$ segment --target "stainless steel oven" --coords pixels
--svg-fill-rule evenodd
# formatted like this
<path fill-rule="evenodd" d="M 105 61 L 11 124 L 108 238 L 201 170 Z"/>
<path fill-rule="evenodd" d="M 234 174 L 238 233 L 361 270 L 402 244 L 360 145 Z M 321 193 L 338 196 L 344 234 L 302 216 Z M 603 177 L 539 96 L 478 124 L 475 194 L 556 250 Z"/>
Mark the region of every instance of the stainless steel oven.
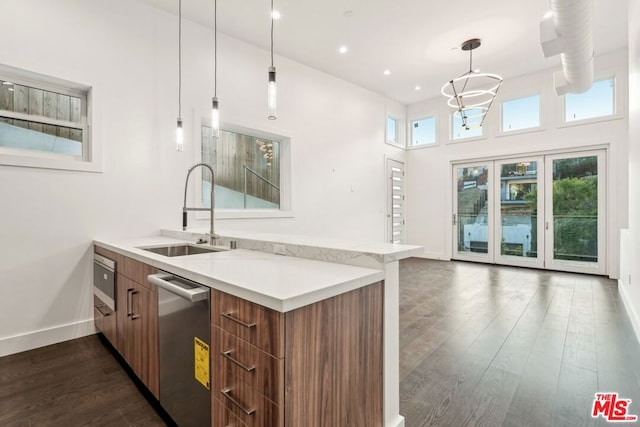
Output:
<path fill-rule="evenodd" d="M 98 297 L 103 303 L 113 311 L 116 311 L 116 289 L 115 285 L 116 263 L 112 260 L 98 254 L 94 254 L 94 278 L 93 283 L 94 295 Z"/>

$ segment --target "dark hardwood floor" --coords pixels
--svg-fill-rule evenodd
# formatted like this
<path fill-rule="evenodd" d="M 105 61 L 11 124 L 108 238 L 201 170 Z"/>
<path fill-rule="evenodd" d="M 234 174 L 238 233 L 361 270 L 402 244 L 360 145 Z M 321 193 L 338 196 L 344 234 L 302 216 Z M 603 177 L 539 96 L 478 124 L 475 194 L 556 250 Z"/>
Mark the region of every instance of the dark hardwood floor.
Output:
<path fill-rule="evenodd" d="M 401 412 L 406 418 L 406 427 L 483 425 L 491 426 L 587 426 L 608 424 L 601 418 L 593 419 L 591 413 L 595 392 L 618 392 L 621 398 L 632 399 L 629 413 L 640 416 L 640 348 L 619 295 L 615 281 L 593 276 L 467 263 L 409 259 L 401 262 L 400 275 L 400 331 Z"/>
<path fill-rule="evenodd" d="M 606 425 L 602 418 L 595 420 L 590 417 L 595 392 L 618 392 L 621 397 L 631 399 L 630 413 L 640 416 L 640 349 L 621 301 L 614 281 L 592 276 L 465 263 L 411 259 L 400 262 L 400 330 L 401 412 L 406 418 L 406 427 L 435 426 L 583 426 Z M 6 357 L 0 359 L 0 426 L 162 426 L 166 424 L 102 341 L 96 335 Z"/>
<path fill-rule="evenodd" d="M 167 425 L 154 409 L 98 336 L 94 335 L 0 358 L 0 426 L 7 427 L 48 426 L 64 427 L 81 426 L 163 426 Z"/>

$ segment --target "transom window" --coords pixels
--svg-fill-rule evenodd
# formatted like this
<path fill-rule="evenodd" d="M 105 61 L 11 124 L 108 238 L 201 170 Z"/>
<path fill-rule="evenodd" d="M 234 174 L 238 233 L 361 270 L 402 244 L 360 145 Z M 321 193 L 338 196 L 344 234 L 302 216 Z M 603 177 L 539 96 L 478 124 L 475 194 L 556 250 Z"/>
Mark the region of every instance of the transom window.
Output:
<path fill-rule="evenodd" d="M 589 90 L 580 94 L 566 94 L 564 97 L 565 117 L 564 118 L 565 122 L 571 122 L 615 115 L 615 78 L 608 78 L 596 81 Z"/>
<path fill-rule="evenodd" d="M 388 116 L 386 126 L 386 141 L 391 144 L 397 145 L 399 144 L 398 137 L 398 122 L 395 118 Z"/>
<path fill-rule="evenodd" d="M 435 117 L 427 117 L 411 121 L 411 146 L 422 146 L 436 143 L 436 121 Z"/>
<path fill-rule="evenodd" d="M 540 127 L 540 96 L 538 94 L 505 101 L 502 104 L 502 132 L 509 132 L 513 131 Z"/>
<path fill-rule="evenodd" d="M 480 137 L 483 135 L 483 129 L 480 125 L 479 115 L 483 112 L 479 109 L 471 109 L 464 112 L 467 118 L 466 122 L 467 126 L 466 127 L 463 123 L 462 117 L 459 112 L 454 112 L 451 116 L 451 121 L 452 125 L 451 132 L 452 140 L 456 140 L 469 138 Z"/>

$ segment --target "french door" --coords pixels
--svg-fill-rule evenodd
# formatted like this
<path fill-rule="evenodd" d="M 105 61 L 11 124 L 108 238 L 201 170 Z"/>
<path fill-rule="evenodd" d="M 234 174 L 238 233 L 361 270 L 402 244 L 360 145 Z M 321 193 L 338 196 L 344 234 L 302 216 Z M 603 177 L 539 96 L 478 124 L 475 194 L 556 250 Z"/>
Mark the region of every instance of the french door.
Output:
<path fill-rule="evenodd" d="M 454 199 L 453 214 L 453 259 L 598 274 L 606 274 L 606 233 L 605 150 L 527 157 L 453 165 Z"/>

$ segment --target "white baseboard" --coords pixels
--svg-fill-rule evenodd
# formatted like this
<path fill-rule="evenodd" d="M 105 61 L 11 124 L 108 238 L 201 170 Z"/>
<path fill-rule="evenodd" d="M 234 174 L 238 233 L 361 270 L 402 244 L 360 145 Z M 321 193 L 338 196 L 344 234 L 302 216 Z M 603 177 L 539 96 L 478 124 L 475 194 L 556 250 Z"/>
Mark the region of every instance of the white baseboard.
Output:
<path fill-rule="evenodd" d="M 620 294 L 626 311 L 629 317 L 637 339 L 640 343 L 640 317 L 634 307 L 632 303 L 626 290 L 626 285 L 622 280 L 618 280 L 618 289 Z"/>
<path fill-rule="evenodd" d="M 9 355 L 53 344 L 93 334 L 95 333 L 94 323 L 93 319 L 86 320 L 31 332 L 10 337 L 0 338 L 0 357 Z"/>

